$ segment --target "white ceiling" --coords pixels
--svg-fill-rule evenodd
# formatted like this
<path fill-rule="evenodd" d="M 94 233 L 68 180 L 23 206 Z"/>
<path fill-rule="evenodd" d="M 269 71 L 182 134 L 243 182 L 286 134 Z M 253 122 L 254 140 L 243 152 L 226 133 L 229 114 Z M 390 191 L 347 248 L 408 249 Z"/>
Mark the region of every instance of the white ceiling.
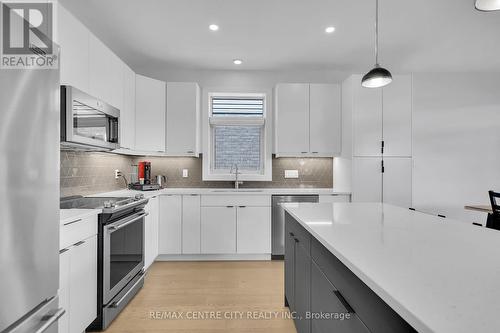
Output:
<path fill-rule="evenodd" d="M 374 19 L 374 0 L 115 0 L 59 0 L 125 61 L 135 68 L 166 66 L 176 68 L 220 70 L 224 69 L 267 70 L 315 70 L 364 71 L 373 65 Z M 474 0 L 380 0 L 380 61 L 383 66 L 397 72 L 456 71 L 500 71 L 500 12 L 484 13 L 474 10 Z M 207 28 L 212 22 L 220 25 L 220 31 L 212 32 Z M 329 25 L 336 26 L 336 31 L 330 36 L 323 31 Z M 231 61 L 236 58 L 244 59 L 244 64 L 237 67 Z"/>

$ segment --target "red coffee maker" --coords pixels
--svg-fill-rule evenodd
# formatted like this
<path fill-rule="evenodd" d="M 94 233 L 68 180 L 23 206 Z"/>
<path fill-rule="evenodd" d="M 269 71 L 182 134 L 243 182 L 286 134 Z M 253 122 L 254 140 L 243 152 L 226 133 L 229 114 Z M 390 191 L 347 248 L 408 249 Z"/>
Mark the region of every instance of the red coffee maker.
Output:
<path fill-rule="evenodd" d="M 138 163 L 138 179 L 140 184 L 144 184 L 148 185 L 151 184 L 151 162 L 146 161 L 142 161 Z"/>

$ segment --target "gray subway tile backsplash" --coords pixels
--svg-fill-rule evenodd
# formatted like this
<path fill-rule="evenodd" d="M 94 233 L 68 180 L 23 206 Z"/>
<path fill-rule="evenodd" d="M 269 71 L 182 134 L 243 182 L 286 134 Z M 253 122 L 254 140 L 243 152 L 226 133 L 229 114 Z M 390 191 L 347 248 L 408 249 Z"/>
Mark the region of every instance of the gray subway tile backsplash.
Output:
<path fill-rule="evenodd" d="M 234 182 L 202 181 L 202 158 L 182 157 L 137 157 L 106 153 L 61 151 L 61 163 L 60 167 L 61 185 L 61 196 L 82 195 L 87 195 L 117 190 L 125 188 L 124 179 L 114 179 L 114 170 L 119 168 L 129 181 L 133 166 L 140 161 L 145 160 L 152 162 L 152 176 L 160 174 L 167 176 L 167 187 L 184 188 L 232 187 Z M 261 182 L 247 181 L 240 187 L 247 188 L 263 187 L 268 188 L 292 188 L 296 187 L 329 188 L 333 187 L 333 158 L 273 158 L 273 163 L 272 181 Z M 284 179 L 284 172 L 288 169 L 299 170 L 299 179 Z M 182 169 L 189 169 L 189 178 L 182 178 Z"/>

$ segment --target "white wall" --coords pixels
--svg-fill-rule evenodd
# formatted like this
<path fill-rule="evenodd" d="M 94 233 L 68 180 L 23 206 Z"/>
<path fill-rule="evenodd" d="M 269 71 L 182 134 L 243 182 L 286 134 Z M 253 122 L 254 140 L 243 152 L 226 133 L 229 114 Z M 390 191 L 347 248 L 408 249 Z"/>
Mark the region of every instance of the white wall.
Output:
<path fill-rule="evenodd" d="M 489 204 L 487 190 L 500 190 L 500 87 L 497 74 L 414 74 L 413 140 L 414 152 L 413 197 L 415 208 L 425 211 L 434 212 L 465 221 L 485 223 L 485 215 L 466 211 L 462 207 L 467 204 Z"/>

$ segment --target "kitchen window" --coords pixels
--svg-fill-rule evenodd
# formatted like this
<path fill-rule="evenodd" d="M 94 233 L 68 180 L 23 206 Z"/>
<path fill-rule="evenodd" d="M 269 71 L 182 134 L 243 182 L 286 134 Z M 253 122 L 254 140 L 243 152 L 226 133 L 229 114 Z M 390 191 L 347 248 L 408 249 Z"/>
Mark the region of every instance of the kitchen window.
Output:
<path fill-rule="evenodd" d="M 241 180 L 268 180 L 271 170 L 267 170 L 268 160 L 270 156 L 266 142 L 267 138 L 266 103 L 266 94 L 258 93 L 211 93 L 208 98 L 209 110 L 208 124 L 209 130 L 209 136 L 208 159 L 209 163 L 208 172 L 204 175 L 204 179 L 217 180 L 233 180 L 235 176 L 231 172 L 231 168 L 237 165 Z"/>

